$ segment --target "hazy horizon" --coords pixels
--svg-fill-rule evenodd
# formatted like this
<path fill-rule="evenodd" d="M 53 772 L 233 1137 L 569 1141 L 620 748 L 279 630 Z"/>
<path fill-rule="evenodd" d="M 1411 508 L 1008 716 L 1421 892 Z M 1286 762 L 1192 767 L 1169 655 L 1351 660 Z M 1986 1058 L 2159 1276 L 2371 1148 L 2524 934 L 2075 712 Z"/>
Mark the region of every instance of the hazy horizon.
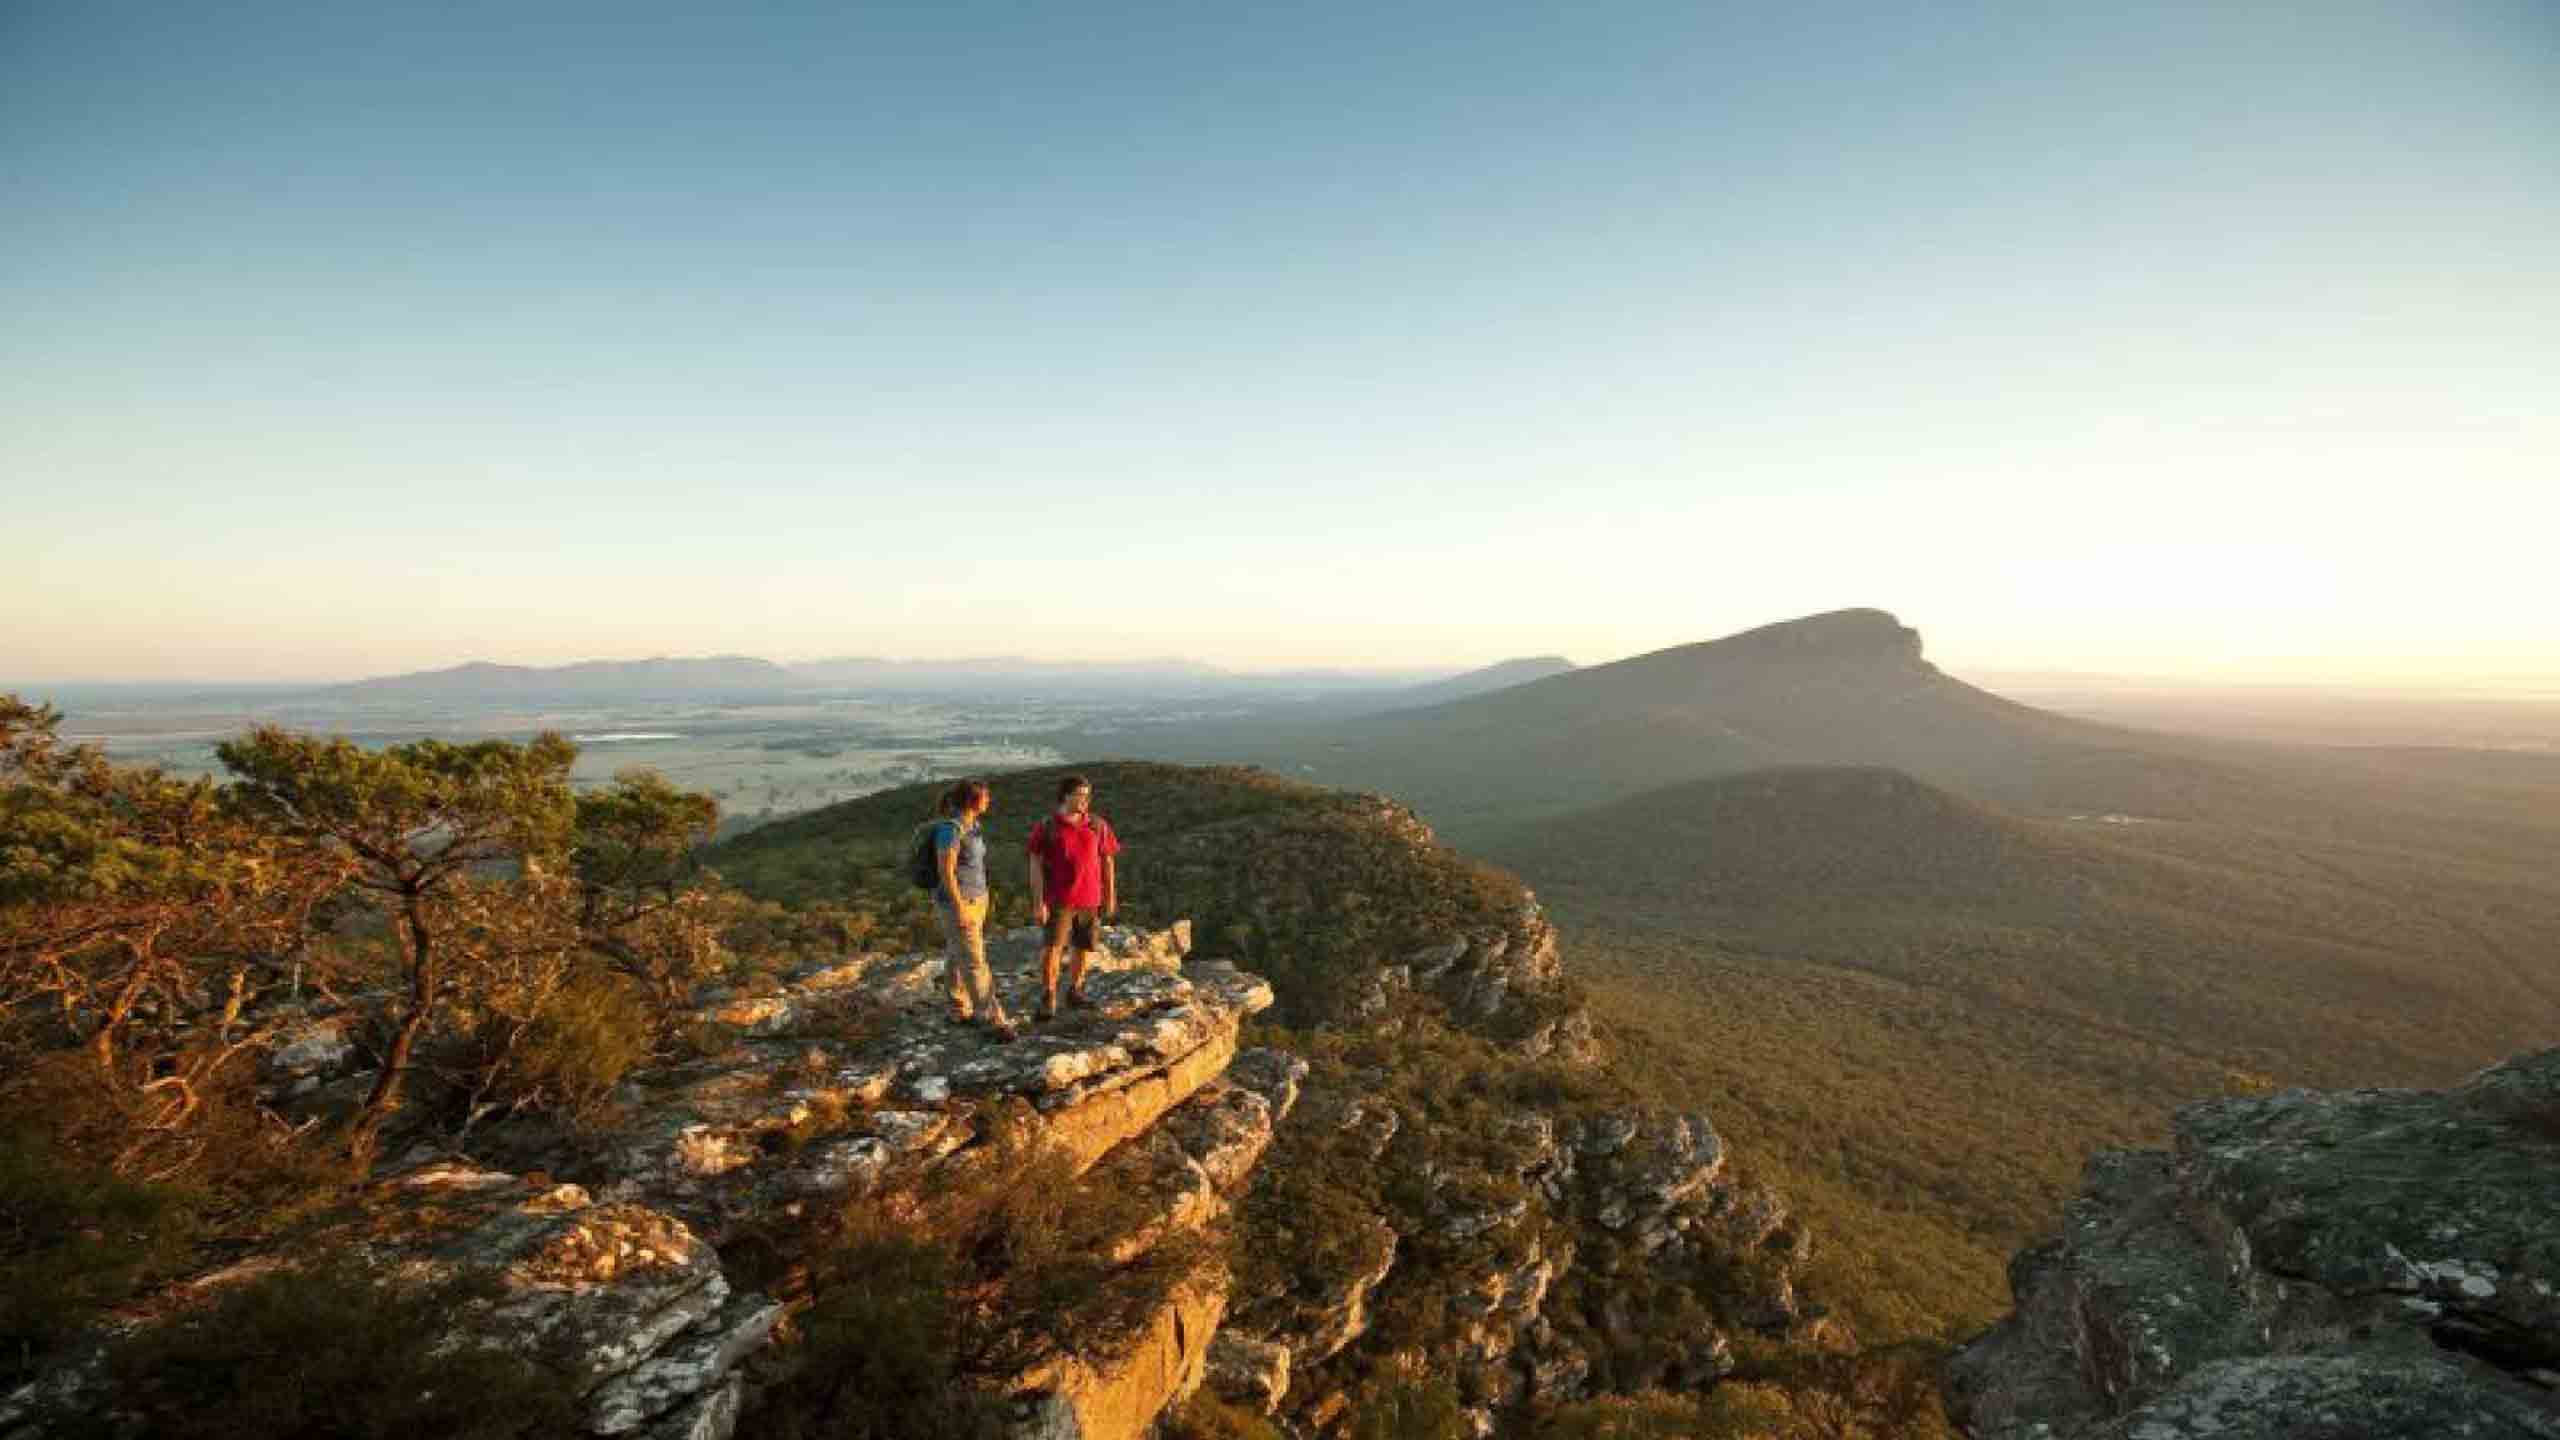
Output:
<path fill-rule="evenodd" d="M 897 665 L 1047 664 L 1134 668 L 1196 666 L 1244 680 L 1310 674 L 1426 679 L 1557 654 L 1523 651 L 1436 665 L 1364 665 L 1351 660 L 1255 665 L 1209 655 L 1155 653 L 1119 656 L 1039 656 L 996 654 L 858 655 L 842 651 L 796 656 L 730 649 L 681 654 L 662 650 L 533 662 L 477 655 L 403 670 L 376 668 L 356 673 L 305 673 L 266 678 L 181 673 L 163 677 L 76 675 L 29 678 L 0 671 L 0 691 L 16 688 L 33 696 L 43 686 L 82 690 L 206 689 L 279 690 L 325 687 L 488 664 L 511 668 L 546 669 L 578 664 L 738 659 L 767 661 L 787 668 L 843 661 L 874 660 Z M 2103 671 L 2079 667 L 1952 660 L 1942 657 L 1927 630 L 1921 627 L 1926 659 L 1948 674 L 1994 691 L 2159 690 L 2200 693 L 2253 692 L 2560 701 L 2560 670 L 2477 679 L 2393 680 L 2354 676 Z M 1562 657 L 1579 669 L 1655 653 L 1648 650 L 1621 655 Z M 1691 637 L 1658 650 L 1725 638 L 1722 634 Z"/>
<path fill-rule="evenodd" d="M 2395 687 L 2560 686 L 2560 612 L 2548 585 L 2560 449 L 2560 10 L 2508 0 L 2127 8 L 1449 4 L 1216 11 L 1131 0 L 1068 10 L 983 5 L 398 7 L 288 0 L 158 13 L 32 0 L 0 28 L 0 462 L 14 499 L 0 563 L 4 683 L 337 681 L 490 660 L 531 666 L 662 654 L 1194 656 L 1236 669 L 1464 669 L 1524 654 L 1612 660 L 1848 605 L 1879 605 L 1921 629 L 1941 667 Z"/>

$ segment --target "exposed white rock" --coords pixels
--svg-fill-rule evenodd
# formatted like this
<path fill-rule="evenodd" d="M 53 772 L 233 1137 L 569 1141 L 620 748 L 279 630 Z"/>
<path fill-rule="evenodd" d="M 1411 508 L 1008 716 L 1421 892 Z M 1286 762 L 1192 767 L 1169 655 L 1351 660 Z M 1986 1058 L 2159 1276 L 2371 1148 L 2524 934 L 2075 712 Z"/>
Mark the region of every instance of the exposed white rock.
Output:
<path fill-rule="evenodd" d="M 686 1336 L 599 1387 L 589 1400 L 589 1428 L 598 1435 L 618 1435 L 632 1431 L 675 1409 L 682 1401 L 711 1389 L 751 1353 L 765 1344 L 786 1307 L 764 1296 L 751 1294 L 733 1297 L 721 1311 Z"/>

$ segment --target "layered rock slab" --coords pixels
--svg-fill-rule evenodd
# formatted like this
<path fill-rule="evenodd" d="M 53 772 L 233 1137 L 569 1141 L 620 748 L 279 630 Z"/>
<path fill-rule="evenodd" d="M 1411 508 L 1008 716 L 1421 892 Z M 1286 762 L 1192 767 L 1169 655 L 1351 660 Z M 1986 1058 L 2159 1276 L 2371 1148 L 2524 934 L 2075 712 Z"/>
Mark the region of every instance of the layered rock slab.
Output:
<path fill-rule="evenodd" d="M 2024 1437 L 2402 1435 L 2560 1436 L 2560 1048 L 2495 1066 L 2452 1090 L 2293 1091 L 2192 1105 L 2176 1116 L 2174 1151 L 2098 1155 L 2057 1239 L 2020 1254 L 2011 1267 L 2016 1313 L 1960 1351 L 1947 1370 L 1950 1405 L 1970 1434 L 1990 1440 Z"/>
<path fill-rule="evenodd" d="M 943 1017 L 942 959 L 928 954 L 859 956 L 802 971 L 773 994 L 711 998 L 699 1018 L 740 1032 L 736 1043 L 661 1077 L 628 1098 L 641 1119 L 615 1140 L 602 1193 L 663 1205 L 721 1237 L 741 1219 L 814 1196 L 860 1196 L 912 1165 L 931 1163 L 978 1140 L 986 1120 L 1009 1107 L 1031 1111 L 1041 1144 L 1065 1152 L 1078 1172 L 1151 1127 L 1228 1067 L 1246 1019 L 1273 1003 L 1268 984 L 1223 962 L 1183 962 L 1187 925 L 1156 932 L 1111 931 L 1086 986 L 1094 1006 L 1068 1010 L 1004 1045 L 980 1027 L 949 1024 Z M 1033 980 L 1015 956 L 997 971 L 1016 1015 L 1027 1013 Z M 1005 942 L 1026 949 L 1027 935 Z"/>

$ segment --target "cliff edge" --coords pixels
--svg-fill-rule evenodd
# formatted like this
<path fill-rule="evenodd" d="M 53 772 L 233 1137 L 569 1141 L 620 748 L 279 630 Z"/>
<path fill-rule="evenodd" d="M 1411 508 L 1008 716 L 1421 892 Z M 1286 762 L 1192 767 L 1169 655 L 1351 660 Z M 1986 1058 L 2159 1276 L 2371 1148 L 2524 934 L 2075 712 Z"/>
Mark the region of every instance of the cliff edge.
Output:
<path fill-rule="evenodd" d="M 2058 1237 L 2017 1254 L 2010 1268 L 2016 1311 L 1957 1352 L 1945 1376 L 1951 1412 L 1976 1440 L 2264 1440 L 2363 1437 L 2560 1437 L 2560 1047 L 2504 1062 L 2449 1090 L 2302 1091 L 2202 1102 L 2178 1112 L 2172 1152 L 2108 1152 L 2095 1157 Z"/>

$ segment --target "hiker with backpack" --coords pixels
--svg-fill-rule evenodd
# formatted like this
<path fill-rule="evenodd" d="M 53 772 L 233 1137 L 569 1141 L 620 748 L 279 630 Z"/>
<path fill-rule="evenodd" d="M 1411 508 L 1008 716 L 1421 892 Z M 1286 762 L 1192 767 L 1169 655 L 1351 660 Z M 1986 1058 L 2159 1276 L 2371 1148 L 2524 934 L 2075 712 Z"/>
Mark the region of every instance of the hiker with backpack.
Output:
<path fill-rule="evenodd" d="M 1034 921 L 1047 929 L 1040 970 L 1045 994 L 1037 1018 L 1050 1019 L 1059 1007 L 1058 984 L 1062 949 L 1073 948 L 1066 1004 L 1080 1008 L 1091 1006 L 1084 989 L 1087 965 L 1097 944 L 1098 921 L 1116 916 L 1116 855 L 1121 847 L 1107 821 L 1091 813 L 1092 787 L 1085 777 L 1070 774 L 1059 782 L 1057 808 L 1034 827 L 1027 843 Z"/>
<path fill-rule="evenodd" d="M 919 828 L 910 844 L 910 876 L 918 888 L 934 891 L 934 906 L 946 943 L 946 981 L 952 1007 L 949 1019 L 955 1024 L 982 1023 L 997 1042 L 1010 1042 L 1020 1033 L 1006 1015 L 997 996 L 985 954 L 984 927 L 990 904 L 981 821 L 993 803 L 990 788 L 983 780 L 963 779 L 950 786 L 938 800 L 938 817 Z"/>

